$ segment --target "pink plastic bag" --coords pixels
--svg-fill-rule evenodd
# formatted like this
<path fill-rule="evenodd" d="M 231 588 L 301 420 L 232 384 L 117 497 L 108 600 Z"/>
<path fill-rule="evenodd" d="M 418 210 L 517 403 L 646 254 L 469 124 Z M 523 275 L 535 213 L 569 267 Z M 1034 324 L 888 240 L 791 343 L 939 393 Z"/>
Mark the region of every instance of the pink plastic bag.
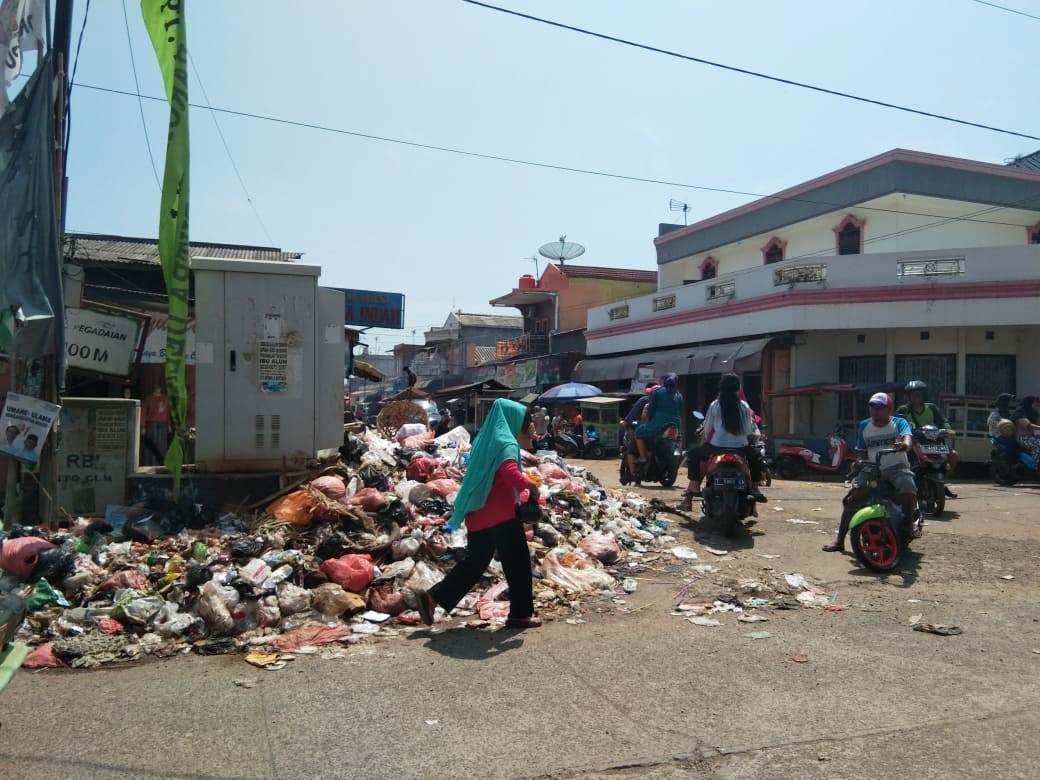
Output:
<path fill-rule="evenodd" d="M 336 642 L 350 635 L 353 631 L 347 626 L 329 626 L 318 624 L 310 624 L 287 632 L 277 637 L 267 644 L 283 652 L 293 652 L 307 646 L 317 646 Z"/>
<path fill-rule="evenodd" d="M 587 554 L 605 564 L 612 564 L 620 558 L 621 552 L 620 546 L 613 534 L 593 532 L 580 541 L 579 547 Z"/>
<path fill-rule="evenodd" d="M 546 479 L 558 479 L 556 480 L 568 479 L 568 474 L 560 467 L 551 463 L 543 463 L 538 466 L 539 471 Z"/>
<path fill-rule="evenodd" d="M 405 438 L 401 443 L 403 447 L 413 449 L 423 449 L 434 440 L 434 434 L 431 430 L 427 432 Z"/>
<path fill-rule="evenodd" d="M 508 587 L 507 582 L 499 582 L 491 587 L 477 599 L 476 607 L 481 620 L 504 619 L 508 617 L 510 609 L 510 601 L 496 600 Z"/>
<path fill-rule="evenodd" d="M 338 558 L 327 560 L 320 567 L 321 571 L 327 575 L 330 581 L 339 585 L 345 590 L 354 593 L 360 593 L 370 584 L 374 576 L 373 566 L 371 556 L 367 554 L 347 554 Z"/>
<path fill-rule="evenodd" d="M 27 536 L 2 540 L 2 554 L 0 554 L 0 567 L 23 581 L 28 580 L 37 564 L 39 554 L 44 551 L 56 548 L 53 544 L 43 539 L 32 536 Z"/>
<path fill-rule="evenodd" d="M 113 592 L 121 590 L 130 589 L 146 592 L 151 591 L 151 585 L 146 574 L 139 570 L 135 569 L 131 569 L 118 572 L 100 584 L 99 589 L 106 592 Z"/>
<path fill-rule="evenodd" d="M 339 501 L 344 498 L 346 493 L 346 487 L 342 478 L 334 475 L 326 475 L 311 481 L 310 486 L 322 493 L 331 499 Z"/>
<path fill-rule="evenodd" d="M 385 583 L 371 588 L 368 595 L 368 607 L 375 611 L 393 615 L 398 615 L 406 610 L 407 606 L 401 593 L 395 589 L 393 583 Z"/>
<path fill-rule="evenodd" d="M 349 505 L 360 506 L 365 512 L 374 512 L 384 505 L 386 500 L 383 494 L 375 488 L 370 487 L 361 489 L 353 496 L 346 500 Z"/>
<path fill-rule="evenodd" d="M 426 483 L 430 490 L 432 495 L 438 497 L 446 497 L 458 493 L 460 487 L 459 483 L 454 480 L 448 479 L 434 479 Z"/>

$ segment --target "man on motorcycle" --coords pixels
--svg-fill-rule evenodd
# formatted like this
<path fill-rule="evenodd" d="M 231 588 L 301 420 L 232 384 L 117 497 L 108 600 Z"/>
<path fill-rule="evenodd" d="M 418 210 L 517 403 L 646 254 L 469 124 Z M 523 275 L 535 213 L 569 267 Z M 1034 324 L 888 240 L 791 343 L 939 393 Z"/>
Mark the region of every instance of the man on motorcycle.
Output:
<path fill-rule="evenodd" d="M 651 384 L 645 388 L 644 396 L 637 401 L 621 423 L 622 431 L 628 434 L 628 447 L 626 451 L 626 457 L 628 461 L 629 473 L 636 474 L 638 451 L 635 439 L 635 430 L 642 420 L 644 412 L 649 402 L 650 397 L 659 385 Z"/>
<path fill-rule="evenodd" d="M 870 462 L 874 462 L 878 450 L 892 448 L 900 451 L 882 456 L 880 478 L 889 482 L 898 494 L 905 518 L 912 519 L 917 511 L 917 489 L 906 452 L 913 445 L 910 424 L 902 417 L 892 415 L 892 399 L 887 393 L 876 393 L 870 398 L 869 405 L 870 417 L 860 423 L 856 446 L 857 453 L 865 453 Z M 836 541 L 821 548 L 827 552 L 842 552 L 851 519 L 870 494 L 867 472 L 859 471 L 852 480 L 852 488 L 844 499 L 844 508 Z"/>
<path fill-rule="evenodd" d="M 723 374 L 719 384 L 719 396 L 709 407 L 703 426 L 706 444 L 690 449 L 687 456 L 690 482 L 679 508 L 688 511 L 692 507 L 692 498 L 701 495 L 701 462 L 717 452 L 724 450 L 739 450 L 747 460 L 752 484 L 750 493 L 760 502 L 765 502 L 766 498 L 761 492 L 759 486 L 761 478 L 761 454 L 758 449 L 749 445 L 749 437 L 758 432 L 753 413 L 748 404 L 739 397 L 741 389 L 740 379 L 735 373 Z"/>
<path fill-rule="evenodd" d="M 948 475 L 952 475 L 959 461 L 959 455 L 954 448 L 954 433 L 948 426 L 946 419 L 936 405 L 926 401 L 927 395 L 927 384 L 920 380 L 911 380 L 904 388 L 908 396 L 908 403 L 903 405 L 896 410 L 895 414 L 907 420 L 912 430 L 929 425 L 946 430 L 950 446 L 950 451 L 948 457 Z M 946 492 L 950 497 L 957 498 L 956 494 L 947 487 Z"/>

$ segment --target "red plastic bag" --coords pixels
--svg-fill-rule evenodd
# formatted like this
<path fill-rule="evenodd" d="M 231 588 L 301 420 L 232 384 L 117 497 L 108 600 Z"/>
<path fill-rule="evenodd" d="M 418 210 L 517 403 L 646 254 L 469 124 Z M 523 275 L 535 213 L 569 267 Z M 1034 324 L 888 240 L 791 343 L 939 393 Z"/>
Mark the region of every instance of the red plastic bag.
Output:
<path fill-rule="evenodd" d="M 38 562 L 38 557 L 41 552 L 56 548 L 53 544 L 43 539 L 33 536 L 27 536 L 2 540 L 2 554 L 0 554 L 0 567 L 23 581 L 29 579 Z"/>
<path fill-rule="evenodd" d="M 374 576 L 374 571 L 371 556 L 367 554 L 347 554 L 338 558 L 326 560 L 320 567 L 321 571 L 327 575 L 330 581 L 341 586 L 344 590 L 354 593 L 360 593 L 370 584 Z"/>
<path fill-rule="evenodd" d="M 448 479 L 434 479 L 427 482 L 427 485 L 430 489 L 433 496 L 439 497 L 443 498 L 457 493 L 460 488 L 459 483 L 454 480 Z"/>
<path fill-rule="evenodd" d="M 329 626 L 318 624 L 310 624 L 287 632 L 273 639 L 268 645 L 284 652 L 293 652 L 307 646 L 315 646 L 333 643 L 350 635 L 352 631 L 348 626 Z"/>
<path fill-rule="evenodd" d="M 395 589 L 393 583 L 386 583 L 370 588 L 368 596 L 368 605 L 371 610 L 392 615 L 398 615 L 407 609 L 403 594 Z"/>
<path fill-rule="evenodd" d="M 306 526 L 312 522 L 318 506 L 314 496 L 305 490 L 297 490 L 275 501 L 267 507 L 267 512 L 272 515 L 275 519 L 298 526 Z"/>
<path fill-rule="evenodd" d="M 142 571 L 135 569 L 131 569 L 118 572 L 100 584 L 99 589 L 106 592 L 113 592 L 126 589 L 131 589 L 146 592 L 151 591 L 151 587 L 148 577 Z"/>
<path fill-rule="evenodd" d="M 383 506 L 386 500 L 383 494 L 375 488 L 368 487 L 360 490 L 353 496 L 346 500 L 349 505 L 360 506 L 365 512 L 376 512 L 379 508 Z"/>
<path fill-rule="evenodd" d="M 38 647 L 29 654 L 23 661 L 22 666 L 28 669 L 55 668 L 64 668 L 66 665 L 53 651 L 52 643 L 48 643 Z"/>
<path fill-rule="evenodd" d="M 551 463 L 543 463 L 538 466 L 539 471 L 546 479 L 568 479 L 569 475 L 560 467 Z"/>
<path fill-rule="evenodd" d="M 431 479 L 446 479 L 447 476 L 441 463 L 437 459 L 421 457 L 413 460 L 409 463 L 406 471 L 408 479 L 419 482 L 424 483 Z"/>
<path fill-rule="evenodd" d="M 401 443 L 403 447 L 413 449 L 423 449 L 431 443 L 434 439 L 434 434 L 431 430 L 414 436 L 406 437 Z"/>

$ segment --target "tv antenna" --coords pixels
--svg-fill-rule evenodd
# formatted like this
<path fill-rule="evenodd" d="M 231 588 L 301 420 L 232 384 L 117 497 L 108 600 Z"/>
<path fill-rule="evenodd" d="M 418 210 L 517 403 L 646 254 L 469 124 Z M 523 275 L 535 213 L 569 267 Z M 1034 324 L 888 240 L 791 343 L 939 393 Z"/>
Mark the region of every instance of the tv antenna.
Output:
<path fill-rule="evenodd" d="M 671 211 L 682 211 L 684 218 L 684 225 L 687 225 L 687 215 L 689 210 L 689 206 L 687 203 L 679 201 L 675 199 L 670 199 L 669 207 Z"/>
<path fill-rule="evenodd" d="M 538 256 L 534 255 L 535 256 L 528 256 L 520 259 L 525 260 L 533 261 L 535 269 L 535 275 L 536 283 L 539 278 L 539 271 Z"/>
<path fill-rule="evenodd" d="M 562 266 L 567 260 L 571 260 L 580 256 L 585 253 L 585 247 L 580 244 L 566 241 L 566 235 L 561 235 L 558 242 L 552 242 L 542 245 L 537 252 L 542 256 L 548 259 L 558 261 Z"/>

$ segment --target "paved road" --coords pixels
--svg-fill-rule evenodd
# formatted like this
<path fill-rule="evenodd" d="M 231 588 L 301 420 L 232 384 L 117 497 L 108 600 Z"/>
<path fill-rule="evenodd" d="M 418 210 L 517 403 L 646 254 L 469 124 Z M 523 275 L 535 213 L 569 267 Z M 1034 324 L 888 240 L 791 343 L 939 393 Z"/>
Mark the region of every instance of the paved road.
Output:
<path fill-rule="evenodd" d="M 839 614 L 810 609 L 771 613 L 770 622 L 750 627 L 728 618 L 717 629 L 694 626 L 668 613 L 684 573 L 671 566 L 643 576 L 624 613 L 585 612 L 586 624 L 551 623 L 538 631 L 485 633 L 460 629 L 355 647 L 345 660 L 301 658 L 281 672 L 257 672 L 237 657 L 184 658 L 113 671 L 19 673 L 0 700 L 0 778 L 629 777 L 813 778 L 870 777 L 1037 777 L 1040 760 L 1040 539 L 1040 491 L 965 484 L 948 520 L 932 521 L 904 572 L 884 579 L 864 574 L 850 557 L 819 552 L 834 527 L 833 515 L 843 488 L 835 483 L 775 483 L 755 535 L 737 546 L 694 521 L 675 517 L 677 536 L 720 570 L 695 582 L 693 595 L 710 595 L 726 584 L 779 572 L 799 572 L 822 579 L 850 609 Z M 963 636 L 945 638 L 914 632 L 907 625 L 910 614 L 963 627 Z M 607 481 L 612 480 L 613 462 L 590 464 Z M 731 549 L 723 560 L 703 550 L 704 544 Z M 764 626 L 772 636 L 756 642 L 745 635 Z M 255 688 L 236 687 L 235 678 L 260 678 Z M 647 490 L 646 494 L 675 500 L 677 491 Z"/>

